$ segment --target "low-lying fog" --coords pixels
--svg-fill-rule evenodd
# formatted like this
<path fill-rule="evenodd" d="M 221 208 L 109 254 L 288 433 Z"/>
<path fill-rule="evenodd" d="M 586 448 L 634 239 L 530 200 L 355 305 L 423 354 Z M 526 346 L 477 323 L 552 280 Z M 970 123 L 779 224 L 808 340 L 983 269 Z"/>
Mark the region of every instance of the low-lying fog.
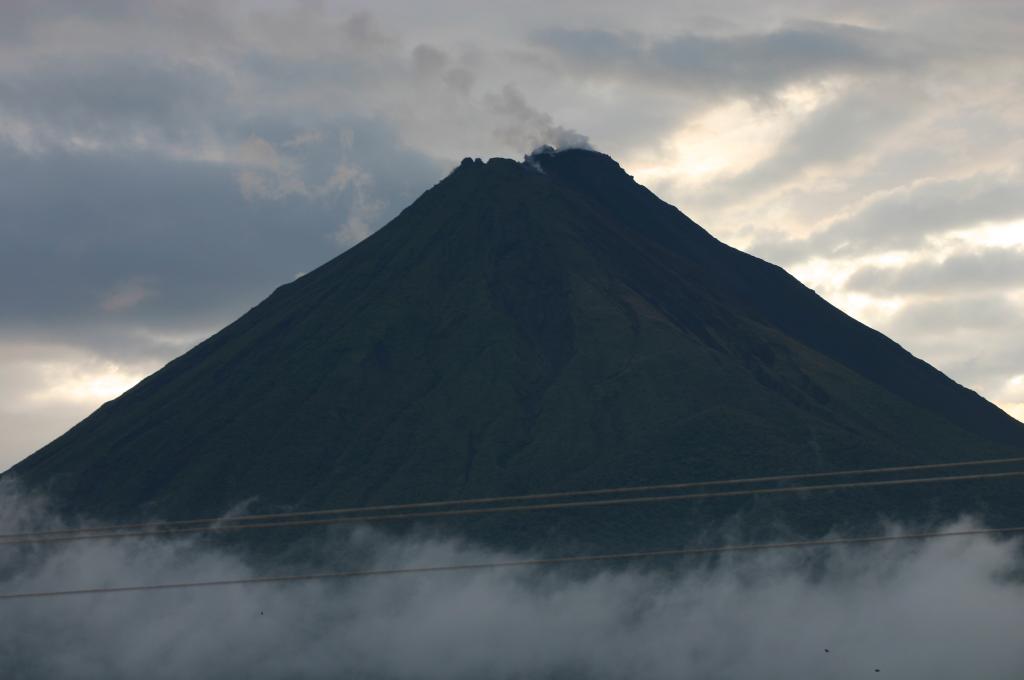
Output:
<path fill-rule="evenodd" d="M 880 677 L 920 679 L 1024 678 L 1024 584 L 1012 577 L 1020 562 L 1020 544 L 984 536 L 855 546 L 735 554 L 716 561 L 689 559 L 640 563 L 581 574 L 578 570 L 529 568 L 371 577 L 285 584 L 235 586 L 0 601 L 0 677 L 15 678 L 476 678 L 829 679 Z M 76 542 L 30 546 L 0 546 L 0 593 L 242 578 L 265 574 L 223 548 L 213 549 L 192 538 Z M 517 557 L 453 539 L 430 537 L 396 539 L 368 528 L 340 534 L 325 549 L 347 566 L 356 553 L 363 568 L 385 568 L 487 561 Z M 42 504 L 0 484 L 0 534 L 56 527 Z"/>

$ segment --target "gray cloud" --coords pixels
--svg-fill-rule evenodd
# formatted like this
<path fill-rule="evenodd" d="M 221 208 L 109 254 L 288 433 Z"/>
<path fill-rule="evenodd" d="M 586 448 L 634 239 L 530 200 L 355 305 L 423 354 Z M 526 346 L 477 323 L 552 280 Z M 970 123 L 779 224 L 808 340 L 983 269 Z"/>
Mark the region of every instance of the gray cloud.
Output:
<path fill-rule="evenodd" d="M 611 570 L 505 570 L 62 598 L 6 601 L 0 624 L 0 670 L 20 678 L 236 677 L 509 678 L 533 677 L 644 678 L 861 678 L 878 668 L 888 676 L 912 679 L 1009 678 L 1024 673 L 1024 652 L 1014 638 L 1024 621 L 1024 587 L 1007 575 L 1020 566 L 1018 544 L 967 538 L 918 543 L 725 557 L 718 562 L 664 563 Z M 240 578 L 266 572 L 237 555 L 192 541 L 87 542 L 0 552 L 0 590 L 4 592 Z M 514 557 L 452 539 L 390 537 L 364 529 L 326 541 L 332 567 L 386 568 L 476 562 Z M 42 503 L 7 493 L 0 498 L 3 533 L 53 526 Z M 312 567 L 293 562 L 276 567 L 286 573 L 307 573 Z"/>
<path fill-rule="evenodd" d="M 918 59 L 900 36 L 843 24 L 818 22 L 797 22 L 772 31 L 720 35 L 688 33 L 668 38 L 647 38 L 643 34 L 594 30 L 548 29 L 535 32 L 533 40 L 564 58 L 571 67 L 597 79 L 615 79 L 642 78 L 649 81 L 717 95 L 752 95 L 767 97 L 788 84 L 844 74 L 878 71 L 896 65 L 907 66 Z"/>
<path fill-rule="evenodd" d="M 387 130 L 375 124 L 354 120 L 326 127 L 316 143 L 287 147 L 302 131 L 279 125 L 252 125 L 263 145 L 295 160 L 295 176 L 279 180 L 272 165 L 250 167 L 244 157 L 237 163 L 179 160 L 148 152 L 50 152 L 33 156 L 0 146 L 0 173 L 9 178 L 0 189 L 0 230 L 6 246 L 0 253 L 0 314 L 7 336 L 19 328 L 101 330 L 112 335 L 138 325 L 158 330 L 214 325 L 254 304 L 278 285 L 318 265 L 363 236 L 343 229 L 370 202 L 378 208 L 373 219 L 385 222 L 444 172 L 444 166 L 399 145 Z M 244 192 L 247 173 L 254 173 L 267 191 Z M 291 192 L 266 184 L 291 180 Z M 400 162 L 405 172 L 395 176 L 386 169 Z"/>
<path fill-rule="evenodd" d="M 908 190 L 895 192 L 870 204 L 860 213 L 832 224 L 826 236 L 815 238 L 821 245 L 834 244 L 849 252 L 861 252 L 918 245 L 925 234 L 936 234 L 958 228 L 967 228 L 986 220 L 1008 220 L 1024 215 L 1024 190 L 1018 177 L 1008 178 L 976 175 L 969 178 L 928 182 Z"/>
<path fill-rule="evenodd" d="M 798 177 L 803 170 L 842 163 L 872 152 L 918 112 L 920 105 L 912 101 L 908 92 L 881 94 L 877 84 L 870 88 L 855 90 L 816 110 L 780 143 L 778 151 L 749 170 L 735 177 L 724 180 L 711 189 L 712 196 L 706 200 L 722 202 L 749 199 L 758 193 L 784 184 Z"/>
<path fill-rule="evenodd" d="M 412 53 L 413 63 L 414 69 L 419 77 L 433 77 L 442 73 L 448 61 L 447 55 L 441 50 L 435 47 L 428 45 L 422 44 L 415 47 Z"/>
<path fill-rule="evenodd" d="M 845 284 L 848 289 L 871 292 L 898 293 L 952 294 L 982 290 L 1003 290 L 1024 287 L 1024 251 L 1018 249 L 1000 248 L 990 248 L 979 251 L 953 255 L 939 262 L 923 262 L 900 267 L 866 267 L 857 271 Z"/>
<path fill-rule="evenodd" d="M 26 41 L 32 37 L 32 29 L 56 17 L 83 16 L 98 20 L 122 18 L 138 10 L 138 3 L 134 3 L 129 0 L 94 0 L 88 3 L 83 3 L 72 0 L 51 0 L 45 3 L 32 0 L 8 0 L 4 5 L 4 21 L 0 27 L 0 38 L 11 41 Z"/>
<path fill-rule="evenodd" d="M 189 64 L 159 63 L 146 59 L 129 60 L 109 57 L 87 62 L 64 61 L 40 64 L 29 73 L 15 73 L 0 79 L 0 111 L 8 115 L 30 120 L 45 142 L 57 143 L 71 136 L 117 143 L 139 135 L 155 136 L 170 142 L 189 141 L 217 123 L 225 115 L 219 102 L 230 93 L 231 83 L 207 70 Z"/>
<path fill-rule="evenodd" d="M 1002 221 L 1014 219 L 1024 215 L 1024 189 L 1017 174 L 996 176 L 984 173 L 961 179 L 926 181 L 916 186 L 898 189 L 872 201 L 852 215 L 834 221 L 826 229 L 807 238 L 784 241 L 760 242 L 753 246 L 754 250 L 773 260 L 786 263 L 815 255 L 845 257 L 897 249 L 913 249 L 921 246 L 926 236 L 973 227 L 984 221 Z"/>

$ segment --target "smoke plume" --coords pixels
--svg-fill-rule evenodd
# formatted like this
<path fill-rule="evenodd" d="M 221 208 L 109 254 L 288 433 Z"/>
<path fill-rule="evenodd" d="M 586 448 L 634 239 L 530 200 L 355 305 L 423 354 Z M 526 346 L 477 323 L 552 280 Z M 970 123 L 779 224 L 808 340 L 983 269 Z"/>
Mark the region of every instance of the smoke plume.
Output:
<path fill-rule="evenodd" d="M 486 99 L 489 106 L 502 122 L 494 133 L 501 141 L 518 150 L 550 146 L 557 150 L 573 148 L 592 149 L 588 137 L 574 130 L 555 125 L 551 116 L 532 107 L 521 92 L 512 85 L 506 85 L 500 93 L 491 95 Z"/>

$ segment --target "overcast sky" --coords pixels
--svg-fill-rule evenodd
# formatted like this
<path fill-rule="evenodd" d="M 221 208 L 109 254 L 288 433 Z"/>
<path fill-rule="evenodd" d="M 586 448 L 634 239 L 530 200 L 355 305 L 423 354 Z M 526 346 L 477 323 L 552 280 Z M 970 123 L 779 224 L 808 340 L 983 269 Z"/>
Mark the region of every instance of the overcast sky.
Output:
<path fill-rule="evenodd" d="M 279 285 L 331 258 L 383 224 L 466 156 L 520 156 L 539 143 L 580 134 L 720 238 L 782 265 L 833 302 L 1019 417 L 1024 418 L 1024 16 L 1021 2 L 870 2 L 714 0 L 629 3 L 580 0 L 497 3 L 466 1 L 338 3 L 100 0 L 3 0 L 0 17 L 0 470 L 37 449 L 99 405 L 253 306 Z"/>

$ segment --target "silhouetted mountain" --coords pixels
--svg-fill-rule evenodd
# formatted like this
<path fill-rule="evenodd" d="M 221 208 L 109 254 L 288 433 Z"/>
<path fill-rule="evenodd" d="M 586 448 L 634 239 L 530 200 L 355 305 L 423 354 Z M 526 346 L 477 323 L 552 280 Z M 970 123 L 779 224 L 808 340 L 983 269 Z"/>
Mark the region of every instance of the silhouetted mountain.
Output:
<path fill-rule="evenodd" d="M 69 509 L 110 517 L 192 517 L 220 513 L 245 500 L 265 509 L 335 507 L 945 461 L 1007 455 L 1024 449 L 1024 426 L 873 330 L 836 309 L 778 267 L 728 247 L 634 181 L 610 157 L 591 151 L 538 152 L 524 162 L 467 160 L 377 233 L 310 274 L 283 286 L 237 321 L 140 383 L 14 468 L 12 473 L 32 488 L 49 490 Z M 713 518 L 742 507 L 759 511 L 761 502 L 665 506 L 634 511 L 579 511 L 503 524 L 520 544 L 539 531 L 550 537 L 592 531 L 586 541 L 616 543 L 625 531 L 659 536 L 676 532 L 679 521 Z M 796 504 L 820 526 L 878 514 L 925 513 L 924 499 L 934 498 L 943 512 L 976 507 L 979 494 L 1012 500 L 1003 481 L 890 492 L 807 497 Z"/>

